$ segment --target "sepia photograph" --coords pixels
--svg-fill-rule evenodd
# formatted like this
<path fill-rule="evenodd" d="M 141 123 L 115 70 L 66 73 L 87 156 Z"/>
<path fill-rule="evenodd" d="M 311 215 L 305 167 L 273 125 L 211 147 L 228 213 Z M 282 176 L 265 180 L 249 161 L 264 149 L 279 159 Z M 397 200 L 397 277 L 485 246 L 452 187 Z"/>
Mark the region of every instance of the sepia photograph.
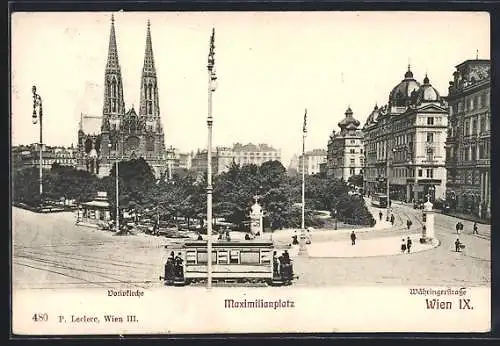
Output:
<path fill-rule="evenodd" d="M 12 334 L 33 335 L 372 332 L 488 332 L 491 324 L 491 127 L 490 16 L 485 12 L 15 12 L 11 14 L 10 91 L 11 157 L 11 250 Z"/>

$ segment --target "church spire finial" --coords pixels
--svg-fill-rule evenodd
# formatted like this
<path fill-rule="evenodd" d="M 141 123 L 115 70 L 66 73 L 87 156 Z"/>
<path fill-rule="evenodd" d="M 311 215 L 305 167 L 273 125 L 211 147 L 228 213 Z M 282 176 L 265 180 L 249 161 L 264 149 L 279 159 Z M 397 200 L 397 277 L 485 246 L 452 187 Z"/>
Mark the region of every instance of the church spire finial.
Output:
<path fill-rule="evenodd" d="M 116 40 L 114 15 L 112 13 L 111 18 L 111 24 L 109 40 L 108 55 L 106 69 L 109 70 L 113 69 L 114 70 L 118 70 L 120 69 L 117 49 L 117 45 Z"/>
<path fill-rule="evenodd" d="M 144 59 L 143 72 L 143 74 L 149 74 L 156 75 L 154 60 L 152 47 L 151 30 L 150 28 L 151 26 L 150 20 L 148 18 L 147 24 L 146 43 Z"/>

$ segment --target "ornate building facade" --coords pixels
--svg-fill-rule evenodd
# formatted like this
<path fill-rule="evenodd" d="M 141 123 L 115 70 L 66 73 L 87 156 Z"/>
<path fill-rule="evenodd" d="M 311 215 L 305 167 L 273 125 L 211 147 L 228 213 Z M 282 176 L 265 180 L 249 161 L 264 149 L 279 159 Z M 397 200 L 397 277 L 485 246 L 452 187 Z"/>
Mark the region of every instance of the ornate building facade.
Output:
<path fill-rule="evenodd" d="M 364 188 L 367 193 L 386 192 L 388 178 L 390 189 L 390 195 L 392 199 L 407 200 L 425 200 L 427 196 L 432 201 L 436 198 L 445 198 L 446 180 L 445 157 L 445 145 L 448 121 L 448 111 L 446 102 L 431 84 L 426 74 L 422 84 L 413 78 L 413 74 L 408 65 L 408 70 L 405 74 L 403 80 L 393 88 L 389 95 L 389 103 L 380 108 L 376 106 L 368 117 L 363 129 L 365 153 Z"/>
<path fill-rule="evenodd" d="M 100 127 L 98 131 L 89 132 L 82 120 L 78 136 L 79 166 L 101 176 L 109 174 L 111 166 L 116 160 L 128 160 L 142 157 L 150 166 L 156 177 L 165 176 L 167 168 L 167 158 L 164 140 L 164 134 L 160 118 L 159 98 L 157 77 L 152 46 L 150 23 L 147 22 L 146 43 L 141 81 L 140 98 L 140 104 L 138 112 L 132 107 L 126 111 L 123 93 L 123 84 L 116 40 L 114 19 L 112 16 L 109 43 L 108 56 L 104 76 L 104 97 L 102 117 L 100 117 Z"/>
<path fill-rule="evenodd" d="M 353 112 L 349 106 L 345 113 L 345 118 L 338 123 L 341 132 L 333 131 L 328 142 L 327 150 L 326 171 L 326 175 L 347 181 L 349 177 L 354 175 L 363 174 L 364 160 L 363 133 L 358 129 L 360 122 L 353 117 Z"/>
<path fill-rule="evenodd" d="M 447 187 L 447 199 L 450 203 L 450 207 L 459 211 L 472 213 L 482 218 L 490 218 L 491 212 L 491 170 L 490 147 L 491 121 L 490 98 L 490 60 L 466 60 L 457 66 L 453 76 L 453 81 L 450 82 L 448 99 L 450 116 L 446 146 Z"/>

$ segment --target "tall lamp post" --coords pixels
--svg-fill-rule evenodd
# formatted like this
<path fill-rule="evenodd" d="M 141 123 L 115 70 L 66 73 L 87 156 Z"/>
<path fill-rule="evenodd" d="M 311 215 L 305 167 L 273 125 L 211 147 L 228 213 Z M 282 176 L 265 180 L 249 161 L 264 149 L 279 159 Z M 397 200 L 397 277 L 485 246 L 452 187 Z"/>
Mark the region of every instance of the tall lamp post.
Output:
<path fill-rule="evenodd" d="M 303 130 L 302 153 L 302 213 L 301 228 L 301 232 L 299 244 L 299 254 L 306 254 L 306 246 L 305 241 L 306 237 L 305 232 L 305 141 L 307 134 L 307 109 L 305 109 L 304 117 Z"/>
<path fill-rule="evenodd" d="M 115 176 L 116 204 L 116 223 L 115 221 L 116 227 L 116 232 L 119 232 L 119 175 L 118 168 L 119 166 L 118 155 L 116 155 L 115 160 Z M 111 153 L 111 152 L 112 144 L 108 144 L 109 152 Z M 112 156 L 111 155 L 110 153 L 110 157 Z"/>
<path fill-rule="evenodd" d="M 209 47 L 208 62 L 207 66 L 208 74 L 208 113 L 207 122 L 208 132 L 207 165 L 207 287 L 209 290 L 212 286 L 212 189 L 213 191 L 212 182 L 212 127 L 213 123 L 212 110 L 212 94 L 216 89 L 216 81 L 217 79 L 215 71 L 215 46 L 214 42 L 215 38 L 215 30 L 213 27 Z"/>
<path fill-rule="evenodd" d="M 33 124 L 36 124 L 39 117 L 39 177 L 39 189 L 40 197 L 42 200 L 43 190 L 43 173 L 42 168 L 43 162 L 42 158 L 43 152 L 43 136 L 42 138 L 43 131 L 42 120 L 43 118 L 42 99 L 36 92 L 36 86 L 32 86 L 33 100 L 33 109 L 32 120 Z M 38 116 L 36 110 L 38 106 Z"/>

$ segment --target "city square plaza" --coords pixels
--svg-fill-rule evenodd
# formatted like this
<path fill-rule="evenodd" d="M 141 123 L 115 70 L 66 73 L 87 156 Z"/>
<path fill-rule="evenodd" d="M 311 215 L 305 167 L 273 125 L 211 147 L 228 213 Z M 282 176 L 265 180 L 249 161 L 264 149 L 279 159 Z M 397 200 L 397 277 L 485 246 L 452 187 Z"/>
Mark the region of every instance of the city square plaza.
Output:
<path fill-rule="evenodd" d="M 311 243 L 306 246 L 308 252 L 304 255 L 298 255 L 299 245 L 293 245 L 289 252 L 293 260 L 295 274 L 300 278 L 292 284 L 297 287 L 310 287 L 340 285 L 416 285 L 487 286 L 491 284 L 490 225 L 479 224 L 479 234 L 472 235 L 472 222 L 460 220 L 465 226 L 460 235 L 456 234 L 455 225 L 459 219 L 439 213 L 435 214 L 434 240 L 424 244 L 418 242 L 422 235 L 421 223 L 422 211 L 405 204 L 396 203 L 392 204 L 392 212 L 395 216 L 394 226 L 385 220 L 386 210 L 382 210 L 384 217 L 379 221 L 378 214 L 380 209 L 368 206 L 378 223 L 372 228 L 325 230 L 309 230 Z M 75 225 L 76 216 L 72 213 L 39 214 L 13 207 L 13 255 L 12 264 L 14 288 L 35 288 L 130 287 L 144 288 L 161 286 L 159 279 L 167 255 L 164 245 L 173 240 L 139 233 L 120 237 L 110 232 Z M 301 232 L 296 230 L 278 230 L 272 233 L 263 233 L 262 238 L 270 237 L 275 243 L 290 244 L 292 236 Z M 401 242 L 409 236 L 412 240 L 411 253 L 401 253 Z M 466 248 L 456 253 L 454 243 L 458 236 Z M 356 244 L 352 246 L 350 236 L 353 229 L 356 234 Z M 233 231 L 230 238 L 236 240 L 244 235 Z M 408 219 L 412 221 L 412 225 L 408 231 L 405 223 Z"/>

